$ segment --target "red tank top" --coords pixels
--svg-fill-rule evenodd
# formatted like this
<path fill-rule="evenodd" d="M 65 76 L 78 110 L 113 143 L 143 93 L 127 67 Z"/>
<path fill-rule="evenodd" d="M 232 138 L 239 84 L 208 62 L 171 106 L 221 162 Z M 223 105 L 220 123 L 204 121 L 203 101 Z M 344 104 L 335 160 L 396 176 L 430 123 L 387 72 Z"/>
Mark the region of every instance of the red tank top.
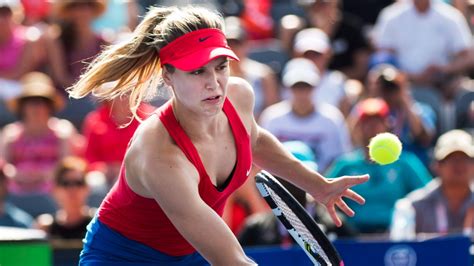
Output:
<path fill-rule="evenodd" d="M 124 165 L 122 165 L 119 179 L 103 201 L 98 213 L 100 221 L 128 238 L 142 243 L 168 255 L 177 256 L 187 255 L 192 253 L 196 250 L 183 238 L 154 199 L 142 197 L 131 190 L 126 181 Z M 252 162 L 250 138 L 239 116 L 230 101 L 226 99 L 223 106 L 223 110 L 227 117 L 232 130 L 235 142 L 237 155 L 236 164 L 232 173 L 228 178 L 224 189 L 218 190 L 212 183 L 203 165 L 197 150 L 176 119 L 170 101 L 156 111 L 169 134 L 187 157 L 194 165 L 198 171 L 200 178 L 198 187 L 201 198 L 214 210 L 221 216 L 223 212 L 226 200 L 234 191 L 244 183 L 249 174 Z"/>

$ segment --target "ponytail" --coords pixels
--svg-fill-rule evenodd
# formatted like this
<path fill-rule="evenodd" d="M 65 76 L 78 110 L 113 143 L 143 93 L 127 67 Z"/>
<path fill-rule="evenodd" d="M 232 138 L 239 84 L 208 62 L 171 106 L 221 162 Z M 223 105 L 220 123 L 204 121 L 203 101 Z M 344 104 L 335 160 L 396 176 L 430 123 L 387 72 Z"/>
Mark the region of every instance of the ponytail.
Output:
<path fill-rule="evenodd" d="M 203 8 L 190 6 L 185 8 L 169 7 L 152 7 L 143 20 L 134 31 L 129 41 L 110 46 L 94 59 L 76 84 L 66 90 L 72 98 L 82 98 L 90 93 L 102 100 L 110 100 L 125 95 L 129 96 L 130 108 L 135 118 L 140 119 L 137 114 L 138 107 L 143 100 L 156 94 L 157 88 L 160 81 L 161 68 L 159 57 L 160 49 L 178 37 L 195 30 L 205 28 L 217 28 L 222 29 L 222 17 L 215 13 Z M 115 82 L 113 86 L 109 86 L 111 82 Z"/>
<path fill-rule="evenodd" d="M 69 95 L 74 98 L 80 98 L 84 97 L 90 93 L 102 100 L 110 100 L 123 95 L 129 95 L 130 99 L 130 108 L 137 119 L 136 111 L 141 101 L 153 92 L 146 90 L 151 87 L 155 90 L 158 85 L 156 75 L 158 75 L 161 69 L 159 62 L 159 47 L 156 42 L 159 38 L 155 35 L 160 33 L 154 33 L 155 29 L 170 13 L 174 11 L 174 8 L 152 8 L 141 23 L 137 27 L 129 41 L 110 46 L 91 62 L 86 71 L 80 78 L 78 82 L 68 89 Z M 110 82 L 117 82 L 112 86 L 102 86 Z"/>

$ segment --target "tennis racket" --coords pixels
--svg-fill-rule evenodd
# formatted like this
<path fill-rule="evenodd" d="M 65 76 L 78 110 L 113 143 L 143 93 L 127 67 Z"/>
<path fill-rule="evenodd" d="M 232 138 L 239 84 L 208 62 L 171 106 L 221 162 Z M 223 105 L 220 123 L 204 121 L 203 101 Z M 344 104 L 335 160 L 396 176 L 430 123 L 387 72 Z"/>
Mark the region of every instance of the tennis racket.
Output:
<path fill-rule="evenodd" d="M 340 256 L 323 231 L 319 227 L 312 217 L 307 213 L 303 206 L 289 193 L 287 189 L 283 187 L 279 181 L 269 173 L 265 171 L 262 171 L 256 175 L 256 185 L 261 195 L 272 209 L 273 213 L 282 223 L 294 239 L 300 246 L 315 265 L 326 266 L 343 266 L 344 264 Z"/>

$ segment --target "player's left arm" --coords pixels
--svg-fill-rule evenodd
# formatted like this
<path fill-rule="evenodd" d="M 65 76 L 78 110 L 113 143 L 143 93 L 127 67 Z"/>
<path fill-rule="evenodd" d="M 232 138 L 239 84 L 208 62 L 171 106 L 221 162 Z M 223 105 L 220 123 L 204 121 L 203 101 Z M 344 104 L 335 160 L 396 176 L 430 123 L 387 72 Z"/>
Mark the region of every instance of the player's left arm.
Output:
<path fill-rule="evenodd" d="M 364 199 L 349 188 L 357 184 L 363 183 L 368 180 L 368 175 L 358 176 L 344 177 L 332 180 L 327 179 L 317 172 L 306 167 L 289 152 L 284 147 L 272 134 L 258 125 L 252 115 L 253 109 L 253 91 L 249 84 L 243 80 L 239 80 L 236 84 L 232 84 L 229 92 L 229 96 L 249 130 L 251 139 L 253 159 L 256 165 L 274 174 L 291 182 L 309 193 L 319 202 L 324 204 L 327 208 L 334 222 L 339 226 L 342 224 L 336 214 L 335 207 L 336 205 L 348 215 L 351 216 L 355 214 L 346 204 L 341 197 L 347 197 L 361 204 L 364 203 Z"/>

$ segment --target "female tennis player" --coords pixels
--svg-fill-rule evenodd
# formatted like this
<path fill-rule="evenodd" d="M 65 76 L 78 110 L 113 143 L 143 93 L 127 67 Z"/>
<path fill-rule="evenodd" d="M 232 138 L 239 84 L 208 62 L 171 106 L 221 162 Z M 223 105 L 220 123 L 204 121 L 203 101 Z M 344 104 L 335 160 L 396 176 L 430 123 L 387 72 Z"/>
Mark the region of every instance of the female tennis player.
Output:
<path fill-rule="evenodd" d="M 118 180 L 102 203 L 97 216 L 89 226 L 80 260 L 81 265 L 238 265 L 256 265 L 244 253 L 236 238 L 221 218 L 226 199 L 248 178 L 252 163 L 290 181 L 304 189 L 325 205 L 337 225 L 341 223 L 334 210 L 336 205 L 349 215 L 355 214 L 342 200 L 343 196 L 363 204 L 364 199 L 349 188 L 367 180 L 368 176 L 345 177 L 330 181 L 306 167 L 287 152 L 275 138 L 256 124 L 253 115 L 254 96 L 251 87 L 242 79 L 229 77 L 228 60 L 239 60 L 227 44 L 222 27 L 222 17 L 206 9 L 193 7 L 179 8 L 151 8 L 128 42 L 110 47 L 97 58 L 70 91 L 72 97 L 80 98 L 92 93 L 104 99 L 110 99 L 123 94 L 130 95 L 131 109 L 135 113 L 138 105 L 150 91 L 156 91 L 155 81 L 161 79 L 172 91 L 172 98 L 141 124 L 130 142 Z M 116 80 L 118 85 L 112 88 L 100 85 Z"/>

